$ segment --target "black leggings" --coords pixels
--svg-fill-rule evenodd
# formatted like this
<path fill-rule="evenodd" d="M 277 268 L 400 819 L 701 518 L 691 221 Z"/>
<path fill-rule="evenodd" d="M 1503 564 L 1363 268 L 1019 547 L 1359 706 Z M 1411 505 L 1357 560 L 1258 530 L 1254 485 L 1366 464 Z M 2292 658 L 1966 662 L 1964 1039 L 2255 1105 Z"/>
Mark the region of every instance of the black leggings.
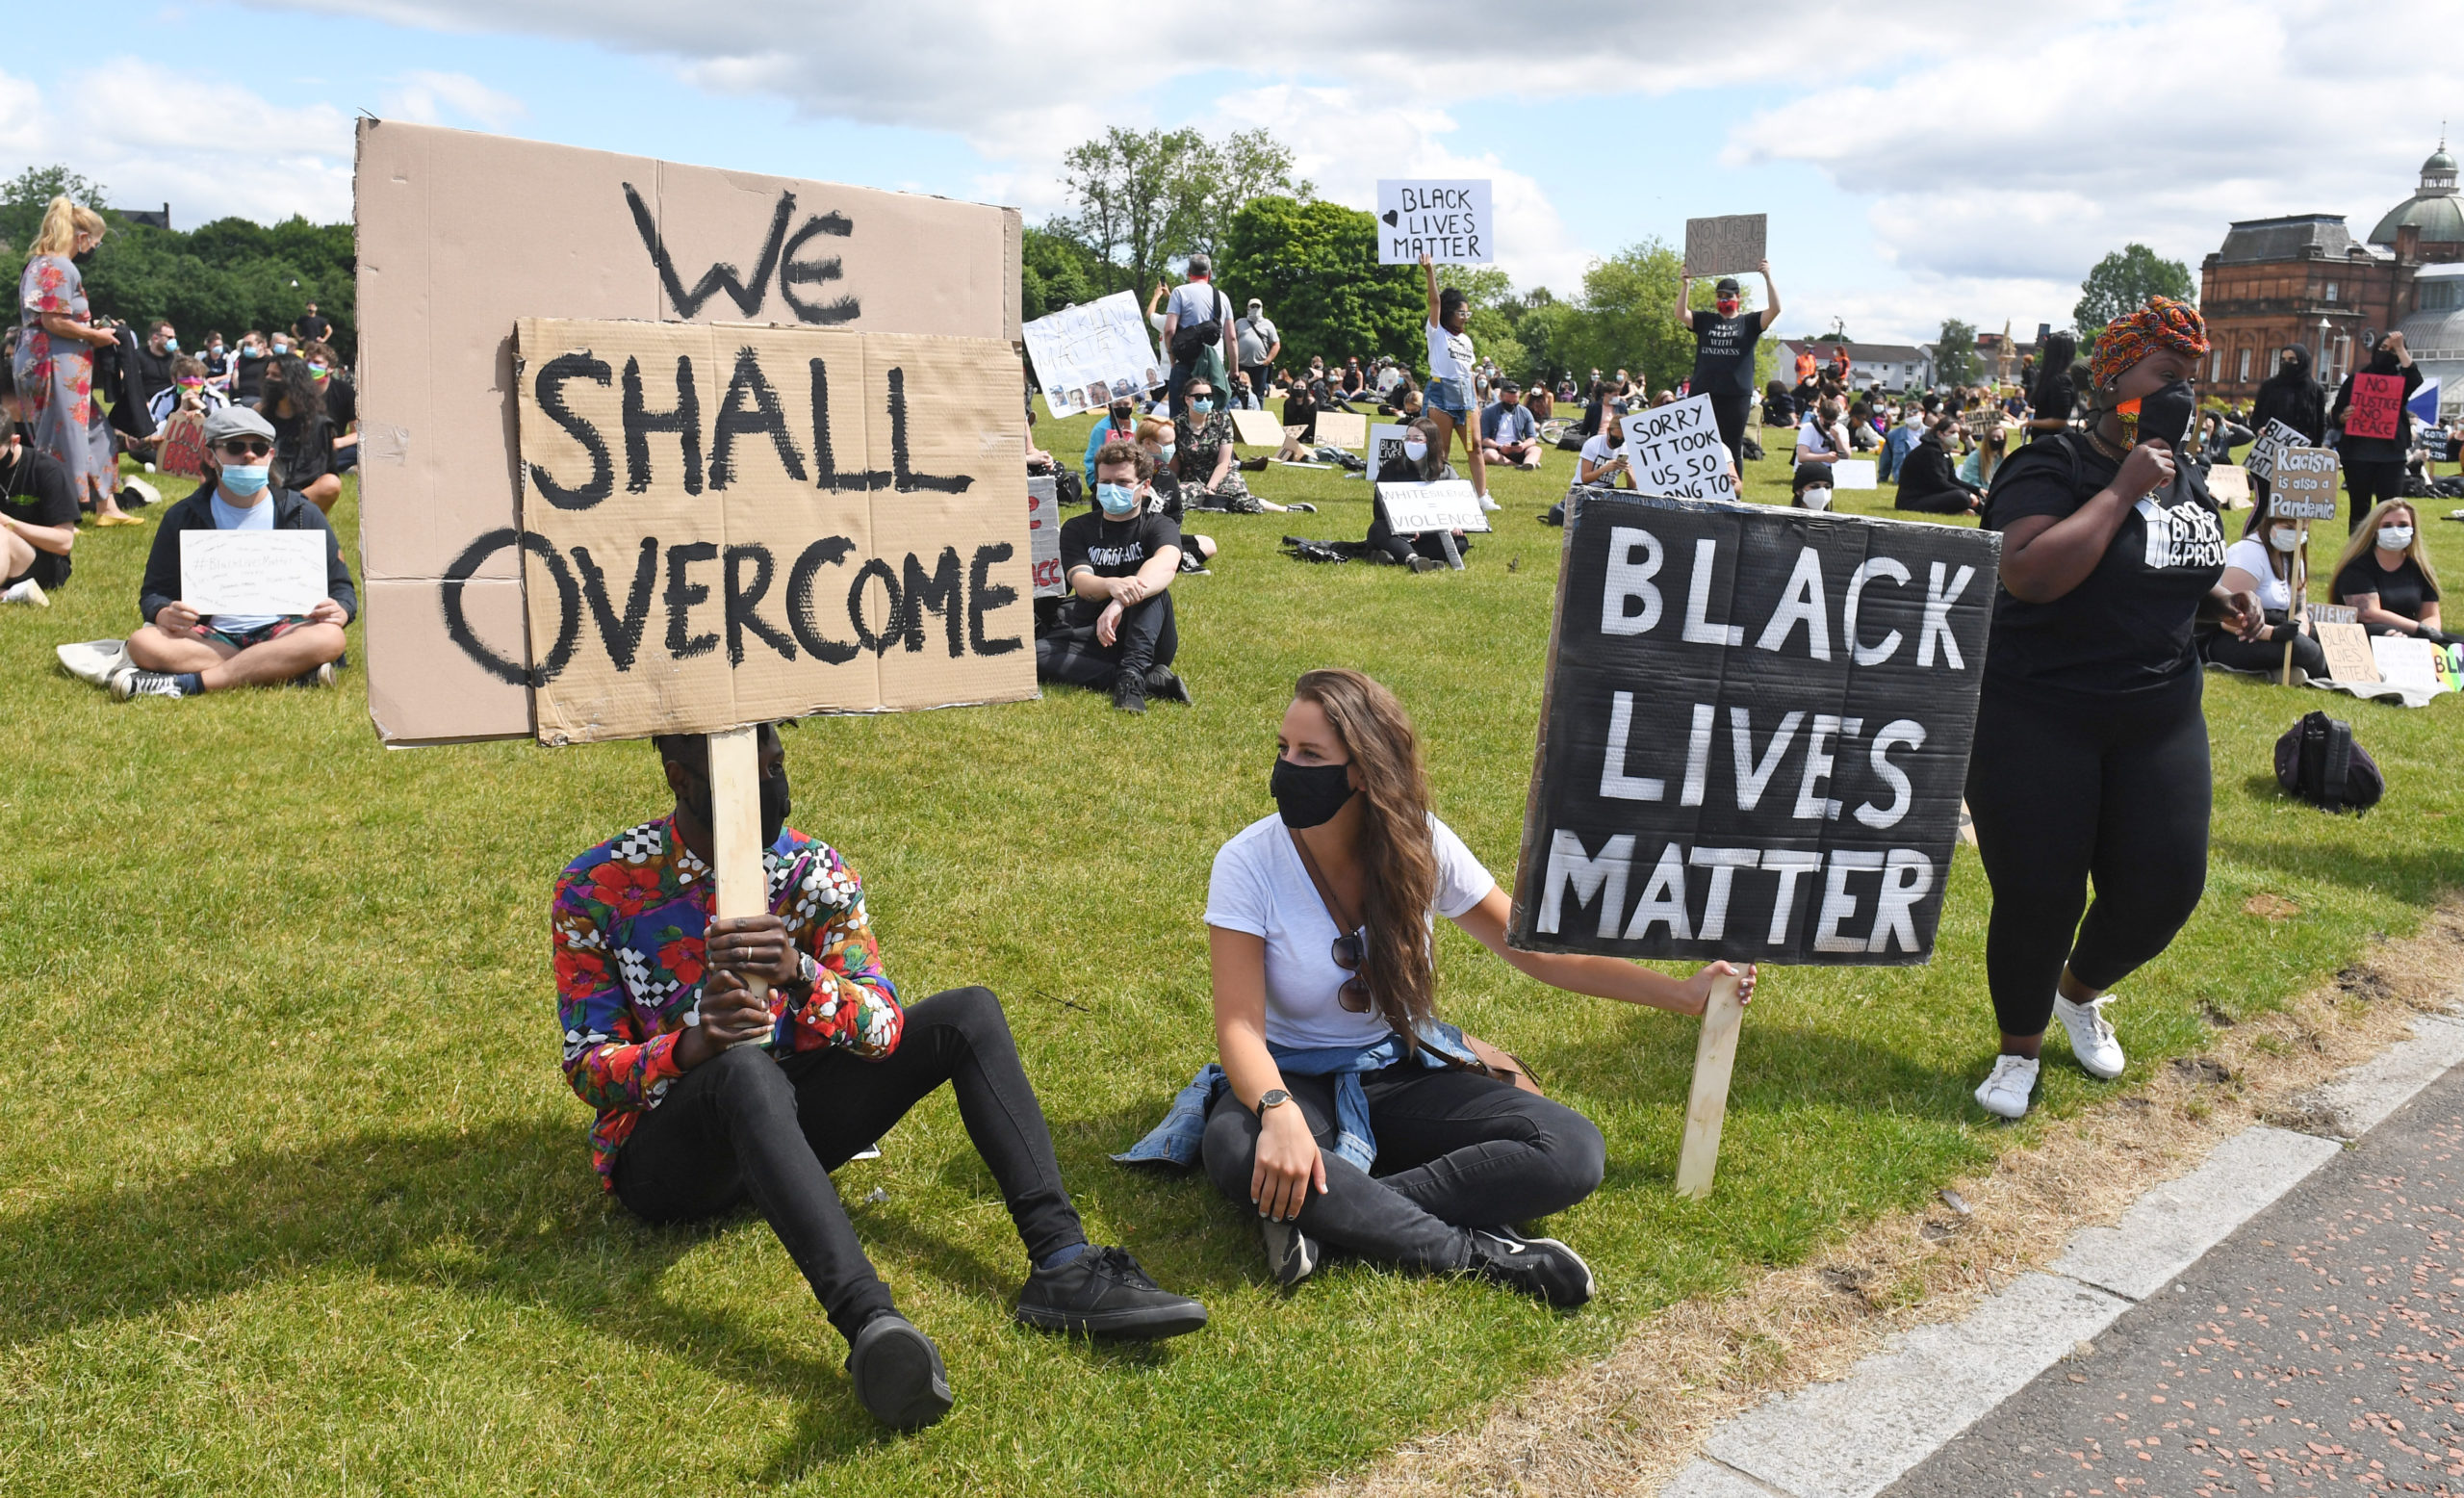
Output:
<path fill-rule="evenodd" d="M 1335 1156 L 1335 1077 L 1285 1075 L 1284 1082 L 1322 1149 L 1328 1191 L 1310 1195 L 1296 1225 L 1325 1245 L 1369 1259 L 1429 1273 L 1460 1272 L 1470 1262 L 1469 1227 L 1498 1227 L 1547 1216 L 1580 1201 L 1599 1186 L 1604 1170 L 1605 1144 L 1596 1126 L 1571 1108 L 1475 1072 L 1424 1068 L 1412 1061 L 1363 1077 L 1378 1149 L 1373 1176 Z M 1203 1155 L 1209 1177 L 1234 1205 L 1256 1211 L 1249 1191 L 1261 1121 L 1226 1088 L 1218 1095 L 1205 1130 Z"/>
<path fill-rule="evenodd" d="M 1426 531 L 1398 534 L 1390 526 L 1380 505 L 1374 508 L 1365 544 L 1398 565 L 1408 565 L 1415 555 L 1441 561 L 1445 559 L 1444 543 L 1436 531 Z M 1471 538 L 1467 535 L 1453 537 L 1457 556 L 1467 555 L 1472 547 Z"/>
<path fill-rule="evenodd" d="M 1745 461 L 1743 446 L 1744 435 L 1754 397 L 1746 393 L 1712 394 L 1708 396 L 1718 434 L 1730 452 L 1740 465 Z"/>
<path fill-rule="evenodd" d="M 2350 460 L 2342 464 L 2350 508 L 2348 530 L 2357 530 L 2370 511 L 2377 503 L 2403 498 L 2405 468 L 2401 460 Z"/>
<path fill-rule="evenodd" d="M 1153 667 L 1168 667 L 1177 656 L 1177 633 L 1171 593 L 1168 588 L 1125 608 L 1117 626 L 1114 645 L 1105 646 L 1096 641 L 1095 622 L 1107 606 L 1081 598 L 1070 599 L 1064 629 L 1037 640 L 1038 679 L 1101 688 L 1110 685 L 1124 669 L 1142 673 Z"/>
<path fill-rule="evenodd" d="M 2323 648 L 2318 639 L 2305 633 L 2297 633 L 2280 616 L 2281 610 L 2268 610 L 2268 619 L 2279 637 L 2246 643 L 2225 631 L 2219 630 L 2203 639 L 2201 651 L 2207 660 L 2236 671 L 2261 671 L 2279 677 L 2284 664 L 2287 636 L 2292 643 L 2292 664 L 2316 679 L 2329 675 Z"/>
<path fill-rule="evenodd" d="M 2203 891 L 2212 794 L 2209 745 L 2197 672 L 2150 702 L 2004 684 L 1989 677 L 1981 696 L 1966 791 L 1976 840 L 1993 892 L 1987 951 L 1989 989 L 2002 1033 L 2035 1037 L 2045 1030 L 2066 961 L 2079 982 L 2101 992 L 2163 951 L 2195 909 Z"/>
<path fill-rule="evenodd" d="M 1044 1118 L 1024 1073 L 998 999 L 977 986 L 937 994 L 907 1008 L 900 1044 L 879 1062 L 831 1047 L 779 1056 L 753 1046 L 725 1050 L 672 1082 L 659 1105 L 644 1115 L 617 1155 L 612 1181 L 618 1198 L 635 1214 L 654 1224 L 699 1220 L 726 1211 L 748 1195 L 778 1235 L 841 1334 L 849 1338 L 894 1303 L 865 1257 L 828 1173 L 879 1139 L 922 1098 L 949 1083 L 970 1140 L 997 1181 L 1031 1261 L 1039 1261 L 1086 1238 L 1063 1182 Z"/>

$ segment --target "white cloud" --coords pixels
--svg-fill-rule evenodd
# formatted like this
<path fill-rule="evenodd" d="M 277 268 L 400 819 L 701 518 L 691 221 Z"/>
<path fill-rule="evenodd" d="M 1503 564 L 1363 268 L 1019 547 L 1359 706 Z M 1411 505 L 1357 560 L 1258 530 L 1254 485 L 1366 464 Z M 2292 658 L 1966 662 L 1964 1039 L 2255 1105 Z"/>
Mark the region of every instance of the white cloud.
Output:
<path fill-rule="evenodd" d="M 349 218 L 352 132 L 349 116 L 329 104 L 276 105 L 241 85 L 212 82 L 138 58 L 122 57 L 59 76 L 47 88 L 0 72 L 0 147 L 32 164 L 63 163 L 108 186 L 114 206 L 143 207 L 168 202 L 176 224 L 186 227 L 231 214 L 272 222 L 299 214 L 323 222 Z"/>
<path fill-rule="evenodd" d="M 402 75 L 382 99 L 384 115 L 424 124 L 465 122 L 500 132 L 528 112 L 521 99 L 489 87 L 467 74 L 428 70 L 415 70 Z"/>

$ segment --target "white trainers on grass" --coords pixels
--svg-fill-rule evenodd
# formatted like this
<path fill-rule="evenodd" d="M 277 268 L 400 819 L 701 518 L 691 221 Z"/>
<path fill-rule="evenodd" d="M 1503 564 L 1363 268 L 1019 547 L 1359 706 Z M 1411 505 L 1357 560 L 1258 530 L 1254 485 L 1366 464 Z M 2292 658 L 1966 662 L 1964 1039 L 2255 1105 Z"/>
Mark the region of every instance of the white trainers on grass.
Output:
<path fill-rule="evenodd" d="M 2074 1056 L 2083 1069 L 2098 1078 L 2109 1079 L 2118 1076 L 2125 1069 L 2125 1057 L 2110 1022 L 2103 1017 L 2102 1008 L 2112 997 L 2108 994 L 2081 1005 L 2057 994 L 2054 1010 L 2069 1036 Z"/>
<path fill-rule="evenodd" d="M 38 581 L 30 578 L 0 591 L 0 604 L 22 605 L 44 607 L 49 607 L 49 600 Z"/>
<path fill-rule="evenodd" d="M 2040 1064 L 2037 1059 L 2012 1054 L 1999 1055 L 1992 1072 L 1975 1093 L 1978 1102 L 1989 1112 L 2005 1119 L 2017 1120 L 2026 1114 L 2038 1080 Z"/>

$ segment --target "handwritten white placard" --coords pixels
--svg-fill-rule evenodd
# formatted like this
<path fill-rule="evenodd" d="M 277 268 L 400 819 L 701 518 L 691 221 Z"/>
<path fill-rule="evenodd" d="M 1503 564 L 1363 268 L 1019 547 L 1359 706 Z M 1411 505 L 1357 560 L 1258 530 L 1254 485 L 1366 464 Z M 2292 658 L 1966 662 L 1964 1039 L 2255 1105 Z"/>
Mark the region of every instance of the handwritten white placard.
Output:
<path fill-rule="evenodd" d="M 181 533 L 181 601 L 201 614 L 268 615 L 304 615 L 327 597 L 325 532 L 306 529 L 271 529 L 264 530 L 188 530 Z"/>
<path fill-rule="evenodd" d="M 1486 179 L 1382 179 L 1377 184 L 1378 203 L 1376 216 L 1380 265 L 1416 264 L 1424 252 L 1439 264 L 1488 264 L 1495 260 L 1490 181 Z"/>
<path fill-rule="evenodd" d="M 1112 400 L 1141 396 L 1163 384 L 1165 367 L 1149 339 L 1148 326 L 1135 296 L 1123 291 L 1024 323 L 1019 332 L 1051 413 L 1058 419 L 1109 405 Z"/>
<path fill-rule="evenodd" d="M 1841 490 L 1856 489 L 1870 490 L 1878 488 L 1878 466 L 1876 460 L 1843 458 L 1833 465 L 1834 489 Z"/>
<path fill-rule="evenodd" d="M 1718 433 L 1708 395 L 1700 395 L 1629 415 L 1622 422 L 1637 491 L 1648 495 L 1734 502 L 1738 494 L 1729 476 L 1729 459 Z"/>
<path fill-rule="evenodd" d="M 1400 535 L 1431 530 L 1458 530 L 1487 532 L 1491 528 L 1469 481 L 1459 478 L 1422 482 L 1380 482 L 1375 486 L 1379 502 L 1384 506 L 1391 529 Z"/>

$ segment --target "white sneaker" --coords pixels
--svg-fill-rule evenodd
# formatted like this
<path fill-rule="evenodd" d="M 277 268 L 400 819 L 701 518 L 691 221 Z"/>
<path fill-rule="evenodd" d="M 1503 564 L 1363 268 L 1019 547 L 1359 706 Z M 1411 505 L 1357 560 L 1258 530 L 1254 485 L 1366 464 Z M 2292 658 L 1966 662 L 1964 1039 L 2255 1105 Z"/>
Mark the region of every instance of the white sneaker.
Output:
<path fill-rule="evenodd" d="M 18 583 L 0 591 L 0 604 L 20 605 L 47 607 L 49 604 L 48 598 L 37 581 L 29 578 Z"/>
<path fill-rule="evenodd" d="M 2103 1018 L 2102 1007 L 2113 995 L 2109 994 L 2080 1005 L 2057 994 L 2054 1010 L 2069 1034 L 2074 1057 L 2087 1072 L 2099 1078 L 2110 1079 L 2120 1075 L 2126 1061 L 2111 1024 Z"/>
<path fill-rule="evenodd" d="M 2038 1079 L 2039 1062 L 2035 1059 L 2013 1054 L 2003 1054 L 1997 1058 L 1993 1071 L 1974 1094 L 1978 1101 L 1988 1112 L 2015 1121 L 2025 1116 Z"/>
<path fill-rule="evenodd" d="M 1502 508 L 1500 504 L 1486 494 L 1478 496 L 1483 512 L 1495 512 Z"/>

